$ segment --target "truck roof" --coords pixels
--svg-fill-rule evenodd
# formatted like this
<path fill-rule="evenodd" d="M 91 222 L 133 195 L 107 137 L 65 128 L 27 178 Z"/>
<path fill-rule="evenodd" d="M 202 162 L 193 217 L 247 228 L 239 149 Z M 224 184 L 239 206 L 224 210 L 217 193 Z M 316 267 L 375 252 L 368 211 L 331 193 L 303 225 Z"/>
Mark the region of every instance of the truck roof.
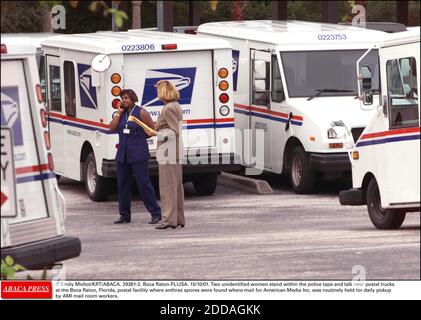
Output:
<path fill-rule="evenodd" d="M 1 45 L 6 47 L 7 53 L 8 54 L 1 54 L 2 58 L 19 55 L 19 56 L 24 55 L 28 55 L 35 54 L 37 49 L 34 45 L 33 43 L 26 41 L 22 41 L 22 39 L 21 38 L 5 37 L 4 38 L 2 34 L 1 39 Z"/>
<path fill-rule="evenodd" d="M 273 20 L 255 20 L 253 21 L 231 21 L 206 23 L 199 26 L 198 32 L 202 34 L 216 35 L 228 37 L 282 45 L 294 45 L 298 46 L 307 45 L 321 45 L 326 46 L 326 44 L 342 44 L 346 46 L 350 44 L 360 43 L 372 43 L 377 42 L 387 34 L 381 31 L 364 29 L 357 27 L 335 24 L 297 21 L 291 20 L 287 21 Z M 320 35 L 326 35 L 329 34 L 346 34 L 347 41 L 340 40 L 332 41 L 333 40 L 322 41 L 317 37 Z"/>
<path fill-rule="evenodd" d="M 59 36 L 45 40 L 42 44 L 43 47 L 63 48 L 80 51 L 91 52 L 101 54 L 120 54 L 143 53 L 164 51 L 160 45 L 169 44 L 177 44 L 177 49 L 171 51 L 203 50 L 231 48 L 228 42 L 224 40 L 207 37 L 201 37 L 193 35 L 177 33 L 137 30 L 133 30 L 129 32 L 119 32 L 105 31 L 92 33 L 65 35 Z M 157 50 L 128 52 L 122 50 L 122 45 L 139 45 L 142 44 L 154 44 Z"/>
<path fill-rule="evenodd" d="M 53 37 L 61 34 L 53 33 L 2 33 L 1 36 L 1 43 L 5 43 L 11 41 L 15 43 L 22 43 L 20 44 L 30 43 L 33 47 L 37 48 L 41 48 L 41 42 L 51 37 Z"/>
<path fill-rule="evenodd" d="M 398 33 L 388 34 L 388 36 L 383 41 L 378 44 L 379 47 L 387 47 L 416 42 L 420 42 L 420 30 L 421 29 L 418 28 L 414 29 L 410 29 L 410 30 Z"/>

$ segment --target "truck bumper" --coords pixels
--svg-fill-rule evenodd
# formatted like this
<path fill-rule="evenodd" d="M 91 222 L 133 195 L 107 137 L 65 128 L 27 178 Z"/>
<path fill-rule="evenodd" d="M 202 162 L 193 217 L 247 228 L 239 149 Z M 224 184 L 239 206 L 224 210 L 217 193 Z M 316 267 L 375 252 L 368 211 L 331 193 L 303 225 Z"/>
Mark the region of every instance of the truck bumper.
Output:
<path fill-rule="evenodd" d="M 23 266 L 27 269 L 41 269 L 47 266 L 50 266 L 58 262 L 79 256 L 81 251 L 81 243 L 78 237 L 72 237 L 64 236 L 56 238 L 29 244 L 22 245 L 14 247 L 1 249 L 1 259 L 3 259 L 7 256 L 11 256 L 15 261 Z"/>
<path fill-rule="evenodd" d="M 221 154 L 207 155 L 190 158 L 187 158 L 183 164 L 183 174 L 196 174 L 227 171 L 235 171 L 240 170 L 241 164 L 237 155 L 232 153 L 230 154 Z M 117 178 L 117 164 L 115 160 L 106 160 L 104 159 L 102 163 L 102 176 L 109 178 Z M 155 157 L 149 160 L 149 176 L 158 176 L 158 163 Z"/>
<path fill-rule="evenodd" d="M 352 189 L 343 191 L 342 190 L 339 194 L 340 205 L 346 205 L 357 206 L 366 204 L 364 200 L 363 193 L 364 192 L 360 189 Z"/>
<path fill-rule="evenodd" d="M 320 172 L 336 172 L 351 171 L 351 163 L 349 159 L 348 153 L 310 153 L 310 163 L 313 170 Z"/>

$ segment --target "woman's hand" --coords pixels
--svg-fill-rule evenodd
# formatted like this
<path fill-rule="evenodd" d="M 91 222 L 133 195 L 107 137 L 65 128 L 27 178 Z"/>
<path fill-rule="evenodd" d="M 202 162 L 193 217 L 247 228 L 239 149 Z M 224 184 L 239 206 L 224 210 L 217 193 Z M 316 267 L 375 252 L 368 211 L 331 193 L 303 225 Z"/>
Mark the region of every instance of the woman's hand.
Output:
<path fill-rule="evenodd" d="M 124 109 L 122 101 L 120 100 L 117 106 L 117 110 L 120 115 L 124 112 Z"/>

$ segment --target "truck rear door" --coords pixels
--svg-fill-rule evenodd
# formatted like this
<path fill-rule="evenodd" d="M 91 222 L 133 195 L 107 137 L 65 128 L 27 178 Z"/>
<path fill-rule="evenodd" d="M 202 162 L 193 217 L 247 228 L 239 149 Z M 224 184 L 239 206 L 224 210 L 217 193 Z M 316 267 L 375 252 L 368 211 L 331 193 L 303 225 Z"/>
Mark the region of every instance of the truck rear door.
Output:
<path fill-rule="evenodd" d="M 155 84 L 160 80 L 168 80 L 176 86 L 180 93 L 180 98 L 179 102 L 183 110 L 183 118 L 185 122 L 183 126 L 183 138 L 185 147 L 211 147 L 215 145 L 215 126 L 213 79 L 213 66 L 212 51 L 192 51 L 190 52 L 172 52 L 141 54 L 128 54 L 124 56 L 124 87 L 132 89 L 136 92 L 139 98 L 139 104 L 149 112 L 154 121 L 156 121 L 163 107 L 163 103 L 158 99 Z M 156 149 L 156 140 L 154 142 L 150 149 Z"/>
<path fill-rule="evenodd" d="M 29 95 L 24 70 L 24 65 L 22 60 L 6 60 L 1 62 L 1 126 L 11 129 L 13 137 L 14 151 L 14 163 L 16 175 L 17 216 L 9 222 L 12 224 L 49 217 L 46 195 L 43 180 L 53 177 L 53 173 L 49 171 L 47 163 L 41 163 L 39 154 L 43 150 L 38 150 L 36 139 L 34 123 L 35 119 L 38 119 L 37 109 L 31 108 L 30 104 Z"/>

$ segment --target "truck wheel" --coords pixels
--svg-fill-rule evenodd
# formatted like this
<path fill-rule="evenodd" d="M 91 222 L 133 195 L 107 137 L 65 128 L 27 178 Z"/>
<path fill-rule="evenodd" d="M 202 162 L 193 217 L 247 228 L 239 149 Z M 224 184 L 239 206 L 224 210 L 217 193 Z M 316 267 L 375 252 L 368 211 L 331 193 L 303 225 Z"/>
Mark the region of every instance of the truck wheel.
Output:
<path fill-rule="evenodd" d="M 375 178 L 372 178 L 368 185 L 367 194 L 367 205 L 369 216 L 374 226 L 378 229 L 395 229 L 399 228 L 402 224 L 405 218 L 406 214 L 405 212 L 398 212 L 393 210 L 389 210 L 381 208 L 381 201 L 380 194 L 377 182 Z"/>
<path fill-rule="evenodd" d="M 206 173 L 198 176 L 193 180 L 193 184 L 196 192 L 200 195 L 213 195 L 216 189 L 217 183 L 217 173 Z"/>
<path fill-rule="evenodd" d="M 84 175 L 85 187 L 88 194 L 91 200 L 98 202 L 107 200 L 109 192 L 109 182 L 106 178 L 102 177 L 97 174 L 95 157 L 92 151 L 88 156 L 85 162 L 84 169 Z"/>
<path fill-rule="evenodd" d="M 301 146 L 296 146 L 293 150 L 291 154 L 290 161 L 290 181 L 293 189 L 295 193 L 301 194 L 305 194 L 310 193 L 314 191 L 315 183 L 315 172 L 311 168 L 309 158 L 309 156 Z"/>

